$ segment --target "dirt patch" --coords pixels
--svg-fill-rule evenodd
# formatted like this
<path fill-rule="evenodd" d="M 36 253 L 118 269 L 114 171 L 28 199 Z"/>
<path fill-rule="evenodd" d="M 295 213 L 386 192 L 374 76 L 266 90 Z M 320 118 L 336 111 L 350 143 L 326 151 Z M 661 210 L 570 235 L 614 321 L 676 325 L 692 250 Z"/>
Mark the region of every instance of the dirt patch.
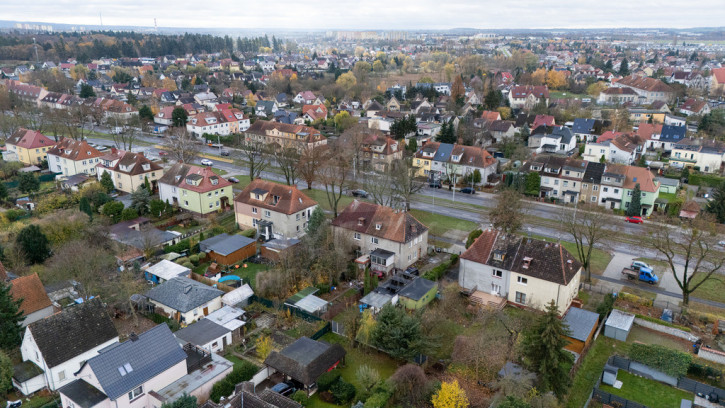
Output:
<path fill-rule="evenodd" d="M 112 320 L 117 330 L 121 341 L 127 338 L 132 331 L 137 334 L 142 333 L 158 325 L 151 320 L 139 314 L 136 319 L 132 316 L 128 316 L 121 318 L 116 318 Z"/>

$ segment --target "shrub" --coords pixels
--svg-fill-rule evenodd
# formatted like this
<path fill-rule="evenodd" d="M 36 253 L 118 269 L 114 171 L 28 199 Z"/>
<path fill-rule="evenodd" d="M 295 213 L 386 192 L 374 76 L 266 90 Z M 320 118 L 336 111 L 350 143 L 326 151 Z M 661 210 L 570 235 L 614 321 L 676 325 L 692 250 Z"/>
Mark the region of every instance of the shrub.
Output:
<path fill-rule="evenodd" d="M 258 367 L 253 364 L 243 360 L 242 366 L 236 368 L 223 379 L 220 381 L 214 384 L 210 393 L 210 399 L 217 403 L 218 403 L 221 397 L 226 397 L 232 394 L 234 391 L 236 384 L 250 380 L 258 370 Z"/>
<path fill-rule="evenodd" d="M 686 375 L 689 368 L 692 362 L 692 355 L 657 345 L 649 345 L 634 343 L 631 347 L 629 354 L 631 359 L 661 371 L 671 376 L 678 378 Z"/>
<path fill-rule="evenodd" d="M 318 389 L 322 392 L 329 390 L 332 386 L 334 384 L 340 379 L 340 374 L 338 370 L 334 370 L 325 373 L 320 376 L 317 381 Z"/>
<path fill-rule="evenodd" d="M 430 280 L 436 281 L 440 279 L 446 272 L 449 269 L 453 262 L 450 260 L 441 263 L 441 264 L 433 268 L 424 274 L 423 277 Z"/>
<path fill-rule="evenodd" d="M 252 228 L 250 229 L 244 230 L 242 233 L 241 231 L 241 235 L 250 238 L 254 238 L 256 234 L 256 229 Z"/>
<path fill-rule="evenodd" d="M 322 283 L 320 283 L 314 286 L 319 290 L 319 294 L 323 294 L 328 293 L 331 291 L 331 287 L 330 284 Z"/>
<path fill-rule="evenodd" d="M 364 408 L 378 408 L 385 407 L 387 403 L 390 398 L 389 394 L 385 393 L 375 393 L 370 396 L 364 403 Z"/>
<path fill-rule="evenodd" d="M 164 247 L 164 251 L 165 253 L 169 253 L 173 252 L 180 253 L 182 252 L 190 249 L 190 244 L 188 239 L 185 239 L 176 244 Z"/>
<path fill-rule="evenodd" d="M 309 399 L 306 392 L 303 390 L 297 390 L 292 396 L 292 400 L 296 401 L 297 402 L 303 406 L 307 406 Z"/>
<path fill-rule="evenodd" d="M 194 264 L 194 265 L 198 265 L 199 263 L 199 255 L 195 254 L 189 257 L 190 262 Z"/>
<path fill-rule="evenodd" d="M 186 262 L 181 265 L 189 269 L 193 269 L 194 267 L 194 265 L 190 262 Z"/>
<path fill-rule="evenodd" d="M 23 210 L 17 209 L 10 209 L 5 212 L 5 216 L 7 217 L 8 221 L 13 222 L 15 221 L 22 216 L 26 214 L 27 213 Z"/>
<path fill-rule="evenodd" d="M 182 265 L 189 262 L 190 261 L 189 257 L 180 257 L 175 260 L 175 263 Z"/>
<path fill-rule="evenodd" d="M 602 319 L 608 315 L 612 310 L 615 299 L 614 295 L 610 293 L 606 295 L 601 303 L 597 307 L 596 311 Z"/>
<path fill-rule="evenodd" d="M 356 389 L 354 385 L 344 381 L 341 377 L 337 382 L 333 384 L 330 390 L 336 403 L 340 405 L 344 404 L 350 401 L 354 397 L 356 393 Z"/>
<path fill-rule="evenodd" d="M 450 256 L 450 260 L 452 264 L 454 264 L 458 261 L 459 257 L 459 255 L 457 254 L 451 254 Z"/>

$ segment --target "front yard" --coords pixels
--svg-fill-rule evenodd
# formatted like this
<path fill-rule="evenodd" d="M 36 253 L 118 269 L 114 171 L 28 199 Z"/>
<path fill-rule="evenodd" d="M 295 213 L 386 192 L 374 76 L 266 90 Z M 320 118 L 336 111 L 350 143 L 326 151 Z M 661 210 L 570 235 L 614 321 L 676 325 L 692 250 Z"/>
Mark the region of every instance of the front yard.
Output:
<path fill-rule="evenodd" d="M 451 230 L 457 230 L 466 232 L 466 235 L 475 229 L 479 228 L 479 223 L 474 222 L 448 216 L 436 214 L 420 210 L 412 209 L 410 212 L 416 219 L 428 227 L 430 232 L 430 235 L 442 237 L 447 232 Z"/>
<path fill-rule="evenodd" d="M 607 392 L 650 407 L 667 408 L 679 408 L 682 400 L 694 400 L 693 394 L 656 381 L 637 376 L 620 369 L 616 378 L 623 383 L 621 389 L 616 389 L 610 385 L 601 384 L 600 389 Z"/>

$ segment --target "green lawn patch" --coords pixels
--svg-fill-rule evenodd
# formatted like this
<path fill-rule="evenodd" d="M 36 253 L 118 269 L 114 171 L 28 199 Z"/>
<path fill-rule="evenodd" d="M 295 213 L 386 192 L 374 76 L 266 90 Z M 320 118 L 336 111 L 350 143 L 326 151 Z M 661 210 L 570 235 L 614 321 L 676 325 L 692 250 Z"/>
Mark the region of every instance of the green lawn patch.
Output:
<path fill-rule="evenodd" d="M 617 377 L 623 384 L 621 389 L 616 389 L 613 387 L 603 384 L 599 387 L 604 391 L 650 407 L 669 408 L 680 408 L 681 399 L 694 400 L 693 394 L 667 385 L 656 381 L 639 377 L 625 371 L 620 370 Z"/>
<path fill-rule="evenodd" d="M 224 356 L 224 358 L 232 362 L 234 365 L 233 369 L 239 369 L 243 367 L 246 363 L 241 359 L 231 353 L 229 353 Z"/>
<path fill-rule="evenodd" d="M 720 302 L 725 302 L 725 282 L 721 279 L 720 275 L 714 274 L 711 278 L 704 282 L 696 291 L 692 293 L 692 296 L 703 299 Z M 691 286 L 700 282 L 701 282 L 705 275 L 698 272 L 693 278 Z"/>
<path fill-rule="evenodd" d="M 444 236 L 445 233 L 451 230 L 457 230 L 469 232 L 479 227 L 478 223 L 443 215 L 436 214 L 420 210 L 413 209 L 410 212 L 416 219 L 428 227 L 431 235 L 438 236 Z"/>
<path fill-rule="evenodd" d="M 554 91 L 550 93 L 550 97 L 553 99 L 567 99 L 580 98 L 578 99 L 590 97 L 588 98 L 592 98 L 587 94 L 578 94 L 570 92 L 556 91 Z"/>
<path fill-rule="evenodd" d="M 618 354 L 622 354 L 626 355 L 630 345 L 610 338 L 604 337 L 603 335 L 598 337 L 594 344 L 587 353 L 571 384 L 570 391 L 565 408 L 581 408 L 587 400 L 591 391 L 599 378 L 606 362 L 611 355 Z"/>
<path fill-rule="evenodd" d="M 317 202 L 321 206 L 323 210 L 328 211 L 333 211 L 328 201 L 327 194 L 324 190 L 311 189 L 313 190 L 303 189 L 302 192 Z M 345 207 L 351 203 L 355 199 L 351 196 L 347 195 L 343 195 L 340 200 L 338 204 L 338 213 L 342 211 Z"/>
<path fill-rule="evenodd" d="M 220 176 L 223 176 L 227 174 L 227 171 L 222 169 L 214 168 L 212 168 L 212 171 L 216 174 Z"/>
<path fill-rule="evenodd" d="M 661 193 L 663 192 L 659 193 L 658 198 L 660 198 L 666 200 L 667 202 L 671 202 L 675 200 L 677 198 L 677 194 L 673 193 Z"/>
<path fill-rule="evenodd" d="M 256 283 L 256 276 L 260 271 L 267 270 L 269 267 L 266 265 L 249 262 L 246 262 L 247 268 L 243 267 L 244 263 L 242 263 L 238 269 L 232 269 L 232 274 L 241 277 L 244 283 L 248 283 L 254 290 Z"/>

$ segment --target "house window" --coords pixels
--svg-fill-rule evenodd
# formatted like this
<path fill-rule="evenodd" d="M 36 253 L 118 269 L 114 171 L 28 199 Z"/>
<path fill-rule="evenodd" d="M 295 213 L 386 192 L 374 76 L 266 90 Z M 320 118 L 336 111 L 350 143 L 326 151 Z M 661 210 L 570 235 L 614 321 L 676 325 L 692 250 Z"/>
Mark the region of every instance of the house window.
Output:
<path fill-rule="evenodd" d="M 592 196 L 591 199 L 592 202 L 595 202 L 596 200 L 596 196 Z"/>
<path fill-rule="evenodd" d="M 213 344 L 212 342 L 212 348 L 214 348 L 218 347 L 218 342 L 214 342 Z"/>
<path fill-rule="evenodd" d="M 255 214 L 257 214 L 258 213 L 257 208 L 253 207 L 252 209 L 252 213 Z"/>
<path fill-rule="evenodd" d="M 378 238 L 374 237 L 371 237 L 371 243 L 374 244 L 378 244 L 379 240 L 378 242 Z"/>
<path fill-rule="evenodd" d="M 526 293 L 516 292 L 515 297 L 515 302 L 521 304 L 525 304 L 526 302 Z"/>
<path fill-rule="evenodd" d="M 592 189 L 594 190 L 592 191 L 598 191 L 598 187 L 600 186 L 596 185 L 593 185 Z"/>
<path fill-rule="evenodd" d="M 139 386 L 128 393 L 129 399 L 129 400 L 133 400 L 143 394 L 143 387 L 141 386 Z"/>
<path fill-rule="evenodd" d="M 356 232 L 353 235 L 354 240 L 360 240 L 361 238 L 361 234 Z"/>
<path fill-rule="evenodd" d="M 603 190 L 603 192 L 606 192 L 604 193 L 608 192 L 608 188 L 606 187 L 604 187 Z"/>
<path fill-rule="evenodd" d="M 58 373 L 58 377 L 59 381 L 64 381 L 66 378 L 65 372 L 66 371 L 62 370 Z"/>
<path fill-rule="evenodd" d="M 378 223 L 379 224 L 376 224 L 375 228 L 377 229 L 375 230 L 380 230 L 382 226 L 382 225 Z"/>
<path fill-rule="evenodd" d="M 502 278 L 502 271 L 500 270 L 493 270 L 492 272 L 492 276 L 499 278 Z"/>
<path fill-rule="evenodd" d="M 518 276 L 517 280 L 519 284 L 526 285 L 527 283 L 527 278 L 521 277 L 523 276 Z"/>
<path fill-rule="evenodd" d="M 264 213 L 264 215 L 266 218 L 270 218 L 271 216 L 271 212 L 269 210 L 265 210 Z"/>
<path fill-rule="evenodd" d="M 588 184 L 585 183 L 581 186 L 584 188 L 588 188 Z"/>
<path fill-rule="evenodd" d="M 632 191 L 631 190 L 627 192 L 627 196 L 630 196 L 631 198 L 632 194 Z"/>

